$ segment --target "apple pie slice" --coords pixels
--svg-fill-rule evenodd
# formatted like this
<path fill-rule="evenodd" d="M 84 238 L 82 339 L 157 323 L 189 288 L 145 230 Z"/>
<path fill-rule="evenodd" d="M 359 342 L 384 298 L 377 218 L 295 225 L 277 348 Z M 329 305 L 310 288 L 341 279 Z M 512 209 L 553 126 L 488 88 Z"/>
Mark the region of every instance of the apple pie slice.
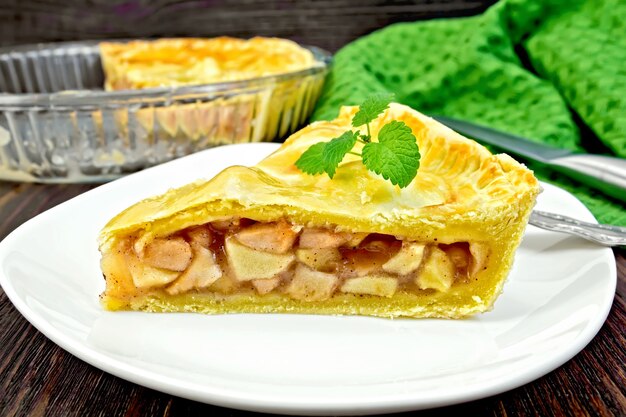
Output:
<path fill-rule="evenodd" d="M 401 189 L 366 169 L 355 155 L 347 155 L 333 177 L 305 175 L 293 164 L 311 144 L 336 138 L 349 127 L 357 107 L 343 107 L 337 120 L 313 123 L 290 137 L 279 149 L 254 167 L 231 166 L 210 180 L 193 183 L 131 206 L 106 224 L 100 238 L 101 263 L 107 285 L 101 301 L 110 310 L 135 310 L 169 312 L 353 314 L 387 317 L 436 317 L 459 318 L 490 309 L 502 289 L 540 187 L 532 172 L 506 155 L 492 155 L 487 149 L 406 106 L 393 104 L 370 125 L 374 135 L 389 120 L 404 121 L 415 135 L 422 157 L 418 174 L 408 187 Z"/>

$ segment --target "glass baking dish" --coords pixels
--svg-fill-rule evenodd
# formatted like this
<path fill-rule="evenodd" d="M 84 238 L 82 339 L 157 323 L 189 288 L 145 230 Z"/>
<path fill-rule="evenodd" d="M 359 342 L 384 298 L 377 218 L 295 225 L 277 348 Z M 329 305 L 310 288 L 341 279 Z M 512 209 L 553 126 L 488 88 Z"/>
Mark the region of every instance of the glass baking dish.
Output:
<path fill-rule="evenodd" d="M 330 53 L 314 47 L 306 47 L 314 54 L 316 65 L 306 70 L 248 80 L 171 88 L 167 87 L 109 92 L 103 90 L 104 78 L 97 41 L 0 48 L 0 176 L 0 180 L 56 183 L 101 182 L 207 148 L 225 144 L 266 141 L 283 138 L 297 129 L 308 118 L 319 96 L 331 59 Z"/>

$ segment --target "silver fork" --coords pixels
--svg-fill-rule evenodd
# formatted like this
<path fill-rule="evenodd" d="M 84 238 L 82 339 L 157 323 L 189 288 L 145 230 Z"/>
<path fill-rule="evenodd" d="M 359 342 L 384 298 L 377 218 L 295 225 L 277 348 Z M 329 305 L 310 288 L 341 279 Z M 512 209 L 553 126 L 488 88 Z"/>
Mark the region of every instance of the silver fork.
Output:
<path fill-rule="evenodd" d="M 570 217 L 557 214 L 534 210 L 531 214 L 529 223 L 537 227 L 548 230 L 566 233 L 578 236 L 605 246 L 617 246 L 626 245 L 626 228 L 612 225 L 587 223 Z"/>

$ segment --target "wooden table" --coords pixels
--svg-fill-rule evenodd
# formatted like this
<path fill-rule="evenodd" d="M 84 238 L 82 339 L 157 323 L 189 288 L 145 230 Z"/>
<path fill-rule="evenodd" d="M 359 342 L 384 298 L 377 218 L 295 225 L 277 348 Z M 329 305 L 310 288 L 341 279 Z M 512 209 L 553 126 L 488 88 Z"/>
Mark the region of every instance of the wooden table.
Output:
<path fill-rule="evenodd" d="M 376 0 L 351 1 L 347 0 L 328 1 L 228 0 L 216 2 L 157 0 L 148 2 L 130 1 L 91 0 L 88 7 L 82 0 L 22 0 L 0 10 L 0 45 L 51 41 L 121 37 L 177 36 L 214 36 L 223 34 L 237 36 L 265 35 L 286 37 L 334 51 L 351 40 L 392 23 L 438 17 L 472 15 L 482 11 L 495 0 L 435 0 L 383 2 Z M 0 288 L 0 416 L 93 416 L 174 416 L 221 413 L 229 415 L 247 415 L 252 413 L 221 409 L 160 393 L 122 380 L 97 369 L 68 354 L 38 332 L 20 315 Z M 626 259 L 623 253 L 616 253 L 619 280 L 617 294 L 609 318 L 597 337 L 576 357 L 555 371 L 525 386 L 497 396 L 456 406 L 418 413 L 422 415 L 506 416 L 529 415 L 578 415 L 605 416 L 626 414 L 626 336 Z M 33 216 L 91 188 L 85 185 L 52 186 L 4 183 L 0 181 L 0 240 Z"/>
<path fill-rule="evenodd" d="M 206 415 L 217 412 L 218 408 L 165 394 L 127 382 L 91 366 L 67 353 L 42 335 L 20 315 L 0 288 L 0 416 L 66 416 L 70 415 L 135 416 L 160 416 Z M 427 411 L 420 415 L 437 416 L 452 415 L 481 416 L 491 415 L 499 416 L 534 415 L 542 416 L 561 415 L 617 416 L 626 414 L 626 258 L 624 251 L 615 252 L 618 266 L 618 284 L 616 297 L 608 319 L 596 338 L 577 356 L 550 374 L 520 388 L 489 398 L 451 407 Z M 0 240 L 21 224 L 37 214 L 94 187 L 86 185 L 37 185 L 0 182 Z M 219 409 L 229 415 L 242 415 L 253 414 L 241 411 Z"/>

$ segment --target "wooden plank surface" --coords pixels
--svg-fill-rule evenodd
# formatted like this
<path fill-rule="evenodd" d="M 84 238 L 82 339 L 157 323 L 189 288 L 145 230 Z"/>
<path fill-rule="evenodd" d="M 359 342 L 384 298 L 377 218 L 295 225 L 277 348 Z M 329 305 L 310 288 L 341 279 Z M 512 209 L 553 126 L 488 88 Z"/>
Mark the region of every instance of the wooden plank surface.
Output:
<path fill-rule="evenodd" d="M 232 416 L 252 415 L 246 412 L 215 407 L 160 393 L 117 378 L 87 364 L 67 353 L 46 338 L 24 319 L 0 289 L 0 416 L 183 416 L 208 415 L 217 411 Z M 626 409 L 626 334 L 626 258 L 624 252 L 616 254 L 618 266 L 618 286 L 614 304 L 607 321 L 595 339 L 577 356 L 553 372 L 531 383 L 500 395 L 464 404 L 416 413 L 427 416 L 463 415 L 470 416 L 550 416 L 554 415 L 577 416 L 624 416 Z M 0 182 L 0 240 L 29 218 L 93 187 L 85 185 L 35 185 Z"/>
<path fill-rule="evenodd" d="M 441 17 L 473 15 L 482 11 L 495 0 L 460 1 L 456 0 L 395 1 L 365 0 L 361 1 L 339 0 L 294 1 L 274 0 L 179 1 L 173 0 L 131 0 L 121 1 L 99 0 L 11 0 L 7 6 L 0 8 L 0 44 L 6 45 L 67 40 L 167 36 L 213 36 L 226 35 L 248 37 L 257 35 L 282 37 L 334 51 L 350 41 L 394 22 L 409 21 Z"/>

